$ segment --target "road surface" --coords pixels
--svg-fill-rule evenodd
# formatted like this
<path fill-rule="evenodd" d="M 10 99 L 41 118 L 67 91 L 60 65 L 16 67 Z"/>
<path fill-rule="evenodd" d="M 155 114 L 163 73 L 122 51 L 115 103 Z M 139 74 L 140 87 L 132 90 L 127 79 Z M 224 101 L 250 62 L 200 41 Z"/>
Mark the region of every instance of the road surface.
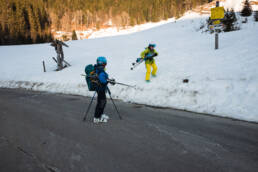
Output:
<path fill-rule="evenodd" d="M 107 124 L 94 124 L 90 122 L 82 122 L 84 112 L 91 99 L 79 96 L 45 93 L 11 89 L 0 89 L 0 172 L 7 172 L 130 172 L 253 172 L 258 171 L 258 124 L 211 116 L 169 109 L 161 109 L 114 101 L 124 119 L 120 121 L 110 100 L 109 100 L 105 112 L 110 115 L 111 119 Z M 88 117 L 92 118 L 95 105 L 95 101 Z"/>

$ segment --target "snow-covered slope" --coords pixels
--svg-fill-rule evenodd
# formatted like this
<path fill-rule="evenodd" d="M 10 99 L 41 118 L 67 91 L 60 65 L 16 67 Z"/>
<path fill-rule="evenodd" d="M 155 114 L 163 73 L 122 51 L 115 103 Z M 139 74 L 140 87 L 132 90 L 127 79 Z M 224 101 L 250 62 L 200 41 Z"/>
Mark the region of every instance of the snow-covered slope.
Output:
<path fill-rule="evenodd" d="M 51 57 L 56 55 L 54 49 L 48 44 L 16 46 L 0 46 L 0 57 L 1 61 L 0 66 L 0 86 L 15 88 L 19 87 L 37 90 L 90 96 L 94 93 L 87 91 L 84 78 L 79 75 L 83 73 L 85 65 L 95 63 L 97 56 L 106 56 L 108 60 L 107 72 L 118 81 L 137 86 L 136 89 L 123 87 L 118 85 L 110 87 L 113 97 L 124 101 L 165 107 L 169 107 L 222 116 L 245 120 L 258 122 L 258 60 L 257 56 L 258 52 L 258 23 L 253 22 L 251 16 L 248 23 L 241 26 L 243 30 L 220 34 L 220 50 L 214 50 L 214 35 L 198 31 L 200 23 L 207 18 L 191 13 L 176 22 L 171 22 L 152 29 L 127 35 L 66 42 L 70 47 L 64 49 L 66 60 L 72 64 L 72 67 L 67 68 L 59 72 L 55 72 L 56 65 Z M 157 46 L 156 50 L 160 53 L 156 61 L 158 68 L 158 78 L 151 78 L 151 83 L 145 83 L 145 68 L 143 64 L 133 71 L 130 70 L 131 65 L 148 44 L 150 42 L 155 42 Z M 43 73 L 42 60 L 45 60 L 47 72 Z M 182 79 L 189 79 L 189 83 L 183 83 Z"/>

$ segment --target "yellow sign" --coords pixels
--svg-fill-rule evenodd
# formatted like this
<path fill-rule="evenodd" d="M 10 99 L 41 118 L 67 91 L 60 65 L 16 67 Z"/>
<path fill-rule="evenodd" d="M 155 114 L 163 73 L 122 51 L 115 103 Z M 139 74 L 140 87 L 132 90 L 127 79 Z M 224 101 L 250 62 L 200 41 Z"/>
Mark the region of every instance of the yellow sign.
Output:
<path fill-rule="evenodd" d="M 217 21 L 213 21 L 213 25 L 217 25 L 221 23 L 221 21 L 219 20 L 215 20 Z"/>
<path fill-rule="evenodd" d="M 212 20 L 217 19 L 223 19 L 224 17 L 224 8 L 222 7 L 214 7 L 216 8 L 212 8 L 211 11 L 211 18 Z"/>

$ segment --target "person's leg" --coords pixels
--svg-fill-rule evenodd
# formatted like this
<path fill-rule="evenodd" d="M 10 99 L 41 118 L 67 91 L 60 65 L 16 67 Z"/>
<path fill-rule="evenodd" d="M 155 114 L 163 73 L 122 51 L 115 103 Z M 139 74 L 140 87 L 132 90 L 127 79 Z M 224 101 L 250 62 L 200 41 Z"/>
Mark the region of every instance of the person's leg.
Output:
<path fill-rule="evenodd" d="M 150 80 L 151 69 L 151 65 L 149 64 L 145 64 L 146 66 L 146 76 L 145 80 L 148 81 Z"/>
<path fill-rule="evenodd" d="M 96 118 L 100 118 L 103 113 L 106 103 L 106 98 L 105 91 L 99 91 L 97 92 L 98 96 L 97 99 L 97 103 L 94 116 Z"/>
<path fill-rule="evenodd" d="M 97 92 L 97 104 L 95 109 L 94 118 L 100 118 L 100 111 L 99 113 L 100 109 L 99 107 L 100 105 L 99 92 Z"/>
<path fill-rule="evenodd" d="M 103 113 L 106 105 L 107 100 L 106 102 L 106 94 L 104 90 L 102 93 L 101 91 L 101 95 L 100 108 L 100 118 Z"/>
<path fill-rule="evenodd" d="M 156 64 L 155 63 L 154 61 L 152 64 L 153 71 L 152 69 L 152 75 L 155 76 L 156 76 L 157 68 Z"/>

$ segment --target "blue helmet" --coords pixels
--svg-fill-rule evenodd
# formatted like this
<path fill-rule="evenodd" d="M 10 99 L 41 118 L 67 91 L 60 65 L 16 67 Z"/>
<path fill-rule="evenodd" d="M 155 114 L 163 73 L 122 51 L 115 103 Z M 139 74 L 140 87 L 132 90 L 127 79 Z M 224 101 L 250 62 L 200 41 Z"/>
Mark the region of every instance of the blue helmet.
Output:
<path fill-rule="evenodd" d="M 101 56 L 97 58 L 97 64 L 100 65 L 106 65 L 107 63 L 106 57 L 102 56 Z"/>
<path fill-rule="evenodd" d="M 149 46 L 147 47 L 151 47 L 155 48 L 156 46 L 157 45 L 153 43 L 149 43 Z"/>

